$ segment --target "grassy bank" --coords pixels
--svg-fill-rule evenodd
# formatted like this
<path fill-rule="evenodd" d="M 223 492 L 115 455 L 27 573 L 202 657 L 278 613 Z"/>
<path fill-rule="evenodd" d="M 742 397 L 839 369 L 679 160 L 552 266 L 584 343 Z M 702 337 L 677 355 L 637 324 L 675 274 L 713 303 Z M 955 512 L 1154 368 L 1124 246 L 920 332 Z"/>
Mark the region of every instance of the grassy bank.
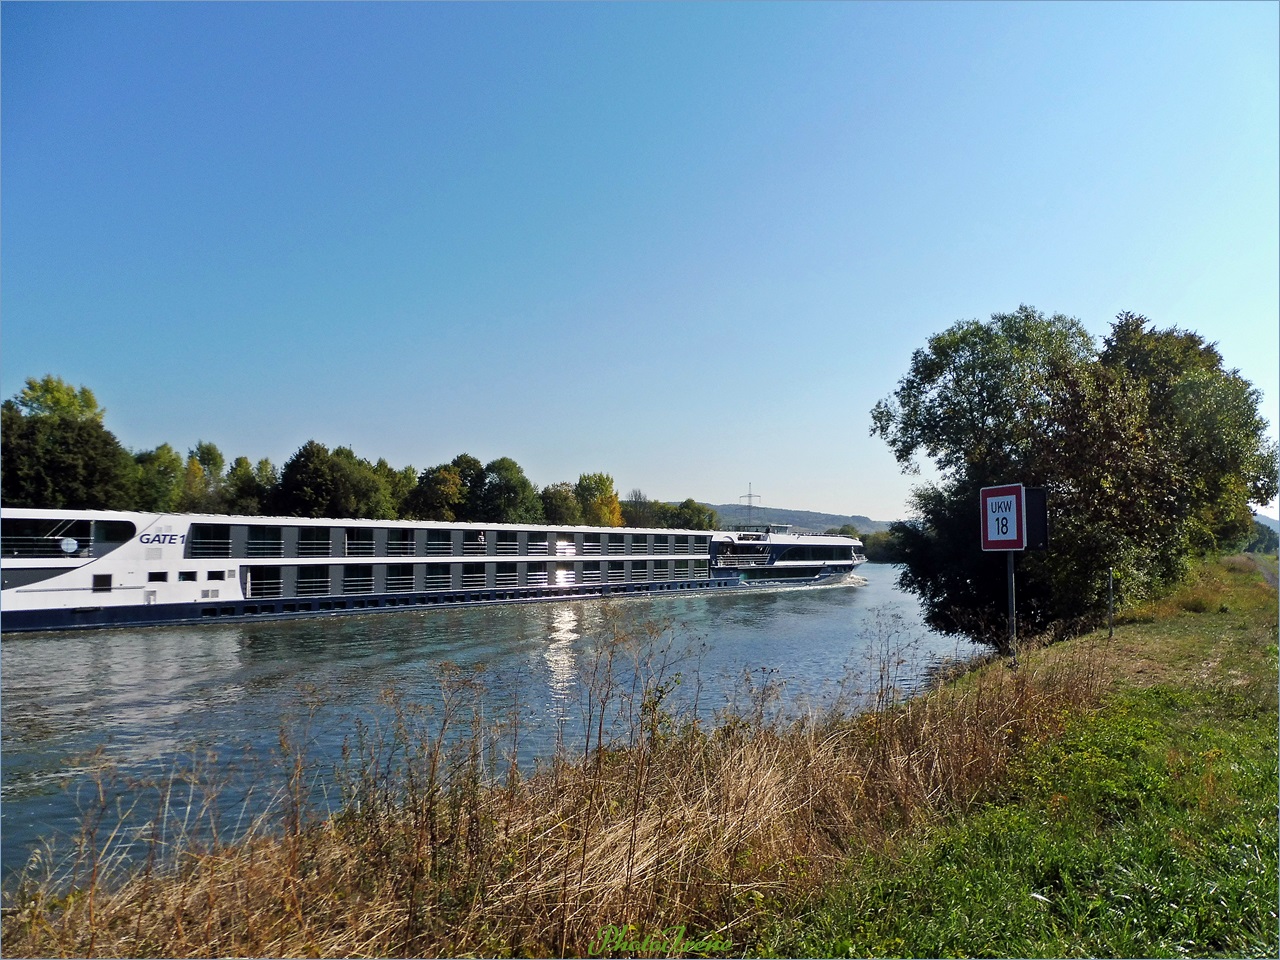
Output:
<path fill-rule="evenodd" d="M 1242 559 L 1207 567 L 1194 584 L 1149 610 L 1132 612 L 1109 643 L 1097 636 L 1074 642 L 1098 645 L 1107 665 L 1108 692 L 1099 710 L 1075 715 L 1058 738 L 1033 745 L 1011 766 L 1009 779 L 983 806 L 854 858 L 845 876 L 792 918 L 779 923 L 761 939 L 761 953 L 779 956 L 1276 956 L 1277 950 L 1277 698 L 1276 595 Z M 1033 662 L 1063 655 L 1071 644 L 1031 655 Z"/>
<path fill-rule="evenodd" d="M 308 809 L 308 785 L 318 772 L 293 752 L 290 785 L 250 832 L 223 843 L 206 831 L 133 827 L 149 854 L 126 864 L 103 829 L 87 837 L 63 869 L 29 877 L 6 892 L 3 926 L 5 955 L 193 956 L 548 955 L 627 953 L 878 955 L 1275 952 L 1276 594 L 1239 563 L 1213 567 L 1189 591 L 1122 624 L 1113 642 L 1097 636 L 1023 654 L 1017 671 L 995 663 L 903 703 L 892 688 L 897 651 L 886 643 L 874 712 L 852 717 L 841 710 L 785 720 L 772 711 L 768 686 L 746 688 L 741 707 L 710 731 L 671 705 L 679 676 L 671 661 L 629 636 L 606 638 L 579 679 L 598 735 L 579 756 L 558 755 L 531 776 L 504 762 L 500 741 L 513 731 L 480 722 L 470 677 L 446 676 L 445 709 L 431 714 L 392 700 L 386 727 L 357 731 L 339 778 L 345 805 L 332 817 Z"/>

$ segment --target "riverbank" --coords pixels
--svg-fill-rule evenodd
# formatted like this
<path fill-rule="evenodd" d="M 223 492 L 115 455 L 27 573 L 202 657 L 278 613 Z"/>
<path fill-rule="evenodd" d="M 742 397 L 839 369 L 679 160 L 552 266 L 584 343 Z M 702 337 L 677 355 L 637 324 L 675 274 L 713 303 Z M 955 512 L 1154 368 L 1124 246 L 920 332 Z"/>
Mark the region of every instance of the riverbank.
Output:
<path fill-rule="evenodd" d="M 1071 717 L 1060 737 L 1033 745 L 1011 765 L 1009 778 L 979 807 L 852 858 L 845 876 L 795 915 L 764 934 L 758 948 L 766 956 L 1275 956 L 1277 952 L 1277 614 L 1275 589 L 1258 574 L 1276 566 L 1273 558 L 1230 558 L 1202 569 L 1197 581 L 1155 607 L 1123 618 L 1110 642 L 1104 632 L 1025 656 L 1032 669 L 1085 643 L 1099 648 L 1106 670 L 1100 708 Z"/>
<path fill-rule="evenodd" d="M 1043 953 L 1111 952 L 1067 929 L 1064 910 L 1090 930 L 1102 908 L 1085 910 L 1040 877 L 1033 883 L 1008 867 L 1049 826 L 1074 825 L 1054 855 L 1064 884 L 1103 904 L 1161 893 L 1123 852 L 1117 829 L 1150 821 L 1152 809 L 1200 810 L 1168 823 L 1169 844 L 1184 845 L 1222 907 L 1203 901 L 1196 913 L 1240 924 L 1239 911 L 1273 911 L 1269 926 L 1241 940 L 1252 953 L 1275 928 L 1275 593 L 1242 565 L 1209 567 L 1198 585 L 1118 627 L 1115 641 L 1097 635 L 1023 654 L 1017 671 L 996 663 L 903 702 L 893 686 L 897 651 L 884 647 L 874 712 L 851 717 L 840 709 L 785 720 L 766 678 L 745 685 L 740 707 L 710 731 L 672 705 L 679 665 L 646 655 L 643 638 L 616 636 L 582 671 L 598 721 L 624 719 L 624 737 L 588 745 L 584 758 L 555 757 L 530 777 L 502 764 L 498 741 L 513 730 L 481 722 L 469 708 L 468 675 L 447 676 L 443 710 L 428 714 L 394 703 L 395 721 L 355 738 L 342 778 L 344 813 L 318 818 L 307 804 L 314 771 L 284 736 L 283 755 L 293 775 L 270 813 L 234 843 L 145 824 L 135 836 L 148 854 L 126 871 L 101 830 L 86 838 L 68 892 L 51 877 L 34 877 L 6 897 L 3 930 L 6 955 L 548 955 L 620 953 L 736 955 L 1036 953 L 985 933 L 965 940 L 929 919 L 958 914 L 955 926 L 979 931 L 1013 923 L 998 884 L 984 900 L 977 877 L 1008 877 L 1016 908 L 1043 910 Z M 1241 892 L 1212 871 L 1219 852 L 1233 865 L 1244 842 L 1272 882 L 1247 881 Z M 1114 855 L 1076 876 L 1072 851 L 1090 837 Z M 1178 928 L 1179 944 L 1197 944 L 1206 927 Z"/>

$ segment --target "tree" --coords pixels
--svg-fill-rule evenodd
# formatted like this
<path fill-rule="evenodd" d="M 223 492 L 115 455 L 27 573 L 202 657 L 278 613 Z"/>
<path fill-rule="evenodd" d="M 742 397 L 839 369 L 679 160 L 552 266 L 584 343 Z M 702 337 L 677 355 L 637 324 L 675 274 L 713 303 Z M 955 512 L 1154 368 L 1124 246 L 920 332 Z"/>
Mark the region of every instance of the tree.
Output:
<path fill-rule="evenodd" d="M 1140 378 L 1146 386 L 1150 399 L 1150 427 L 1158 442 L 1172 452 L 1179 475 L 1180 495 L 1187 510 L 1191 541 L 1201 551 L 1238 546 L 1250 537 L 1252 520 L 1249 503 L 1264 504 L 1277 496 L 1277 447 L 1266 438 L 1267 422 L 1257 413 L 1262 395 L 1235 371 L 1223 370 L 1221 353 L 1195 333 L 1176 328 L 1148 330 L 1149 319 L 1126 311 L 1118 316 L 1101 356 L 1102 364 Z"/>
<path fill-rule="evenodd" d="M 189 452 L 178 499 L 178 509 L 186 512 L 209 513 L 224 513 L 227 508 L 224 495 L 225 475 L 225 457 L 213 442 L 199 441 Z"/>
<path fill-rule="evenodd" d="M 1253 525 L 1253 534 L 1245 547 L 1245 551 L 1253 553 L 1276 554 L 1280 544 L 1280 534 L 1274 529 L 1254 520 Z"/>
<path fill-rule="evenodd" d="M 0 461 L 0 486 L 6 506 L 78 509 L 128 509 L 135 504 L 136 462 L 96 417 L 78 417 L 60 413 L 39 413 L 25 416 L 15 399 L 4 402 L 1 424 L 4 440 L 4 454 Z"/>
<path fill-rule="evenodd" d="M 182 488 L 184 463 L 180 455 L 168 443 L 163 443 L 153 450 L 136 453 L 133 458 L 138 467 L 136 485 L 136 506 L 138 510 L 164 512 L 176 510 Z"/>
<path fill-rule="evenodd" d="M 341 518 L 394 519 L 396 512 L 391 493 L 387 483 L 370 462 L 357 456 L 350 447 L 336 447 L 331 454 L 331 466 L 333 481 L 329 517 Z"/>
<path fill-rule="evenodd" d="M 1183 577 L 1192 554 L 1241 534 L 1241 510 L 1275 496 L 1276 449 L 1265 441 L 1255 391 L 1235 373 L 1221 372 L 1218 351 L 1186 331 L 1145 331 L 1145 319 L 1121 313 L 1101 355 L 1077 321 L 1059 315 L 1048 318 L 1025 305 L 1015 313 L 955 324 L 913 354 L 910 372 L 872 411 L 872 434 L 880 434 L 909 473 L 922 452 L 937 465 L 941 478 L 912 492 L 915 519 L 892 528 L 901 552 L 900 585 L 920 596 L 928 623 L 937 629 L 1003 645 L 1004 559 L 980 552 L 976 504 L 980 487 L 1015 481 L 1047 488 L 1053 524 L 1052 548 L 1019 558 L 1019 619 L 1030 630 L 1069 630 L 1097 615 L 1105 603 L 1108 570 L 1114 570 L 1122 602 L 1165 588 Z"/>
<path fill-rule="evenodd" d="M 718 516 L 715 510 L 690 498 L 683 501 L 674 508 L 670 526 L 681 529 L 706 530 L 715 530 L 718 525 Z"/>
<path fill-rule="evenodd" d="M 105 412 L 98 404 L 92 391 L 83 385 L 77 389 L 51 373 L 38 380 L 27 378 L 23 389 L 12 400 L 25 416 L 52 416 L 103 423 Z"/>
<path fill-rule="evenodd" d="M 475 522 L 480 520 L 483 509 L 484 488 L 486 480 L 485 468 L 478 459 L 468 454 L 458 454 L 451 463 L 461 479 L 463 494 L 461 501 L 454 507 L 455 520 L 467 522 Z"/>
<path fill-rule="evenodd" d="M 490 462 L 485 468 L 485 477 L 479 519 L 483 522 L 506 523 L 542 523 L 544 515 L 543 505 L 537 489 L 527 478 L 522 468 L 511 458 L 503 457 Z"/>
<path fill-rule="evenodd" d="M 629 527 L 652 528 L 659 526 L 657 505 L 651 500 L 638 488 L 633 488 L 621 504 L 621 510 L 625 525 Z"/>
<path fill-rule="evenodd" d="M 384 483 L 391 499 L 395 516 L 408 517 L 409 506 L 408 502 L 417 485 L 418 474 L 414 467 L 407 466 L 398 470 L 392 468 L 384 458 L 380 458 L 372 467 Z"/>
<path fill-rule="evenodd" d="M 621 506 L 615 490 L 613 478 L 607 473 L 582 474 L 575 485 L 575 495 L 581 507 L 584 521 L 586 525 L 617 527 L 622 525 Z"/>
<path fill-rule="evenodd" d="M 1025 304 L 1012 314 L 994 314 L 990 322 L 964 321 L 929 339 L 928 348 L 913 352 L 909 374 L 901 380 L 891 400 L 880 400 L 872 410 L 872 435 L 881 435 L 907 473 L 917 473 L 917 454 L 925 453 L 944 476 L 954 479 L 977 469 L 995 475 L 1015 476 L 1031 462 L 1041 438 L 1039 431 L 1051 404 L 1047 388 L 1057 372 L 1092 361 L 1096 354 L 1091 337 L 1078 321 L 1058 314 L 1049 319 Z"/>
<path fill-rule="evenodd" d="M 268 503 L 275 483 L 275 471 L 269 460 L 260 460 L 255 468 L 246 457 L 237 457 L 228 473 L 225 485 L 224 505 L 227 512 L 235 515 L 250 516 L 261 514 Z"/>
<path fill-rule="evenodd" d="M 318 518 L 330 516 L 329 509 L 334 496 L 335 484 L 331 453 L 326 446 L 311 439 L 286 461 L 281 471 L 279 484 L 277 488 L 273 510 L 280 515 Z"/>
<path fill-rule="evenodd" d="M 407 516 L 415 519 L 445 521 L 454 521 L 458 519 L 457 512 L 465 501 L 466 489 L 461 472 L 453 464 L 443 464 L 423 471 L 414 490 L 407 500 Z"/>
<path fill-rule="evenodd" d="M 901 553 L 897 538 L 891 531 L 879 531 L 868 534 L 862 538 L 864 545 L 864 554 L 869 562 L 895 564 L 902 562 Z"/>
<path fill-rule="evenodd" d="M 543 487 L 540 496 L 543 506 L 544 520 L 547 524 L 561 525 L 581 525 L 583 521 L 582 510 L 574 491 L 574 486 L 567 482 L 560 482 Z"/>

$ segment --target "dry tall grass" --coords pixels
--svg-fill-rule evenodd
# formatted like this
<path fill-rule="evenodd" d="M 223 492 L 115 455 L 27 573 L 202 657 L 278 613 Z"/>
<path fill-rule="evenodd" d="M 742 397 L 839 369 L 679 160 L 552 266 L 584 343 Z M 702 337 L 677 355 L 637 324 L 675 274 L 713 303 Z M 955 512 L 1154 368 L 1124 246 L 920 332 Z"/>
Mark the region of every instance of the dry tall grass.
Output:
<path fill-rule="evenodd" d="M 228 842 L 189 827 L 171 839 L 153 822 L 134 832 L 147 854 L 124 860 L 120 834 L 91 829 L 69 867 L 26 878 L 8 891 L 3 919 L 4 952 L 10 956 L 329 956 L 586 955 L 605 924 L 654 932 L 680 926 L 690 939 L 717 937 L 738 952 L 749 946 L 757 921 L 804 896 L 832 875 L 852 849 L 879 842 L 900 826 L 966 808 L 997 783 L 1020 743 L 1056 732 L 1068 714 L 1093 702 L 1099 688 L 1098 659 L 1090 654 L 1012 670 L 997 662 L 906 700 L 895 689 L 898 652 L 884 648 L 870 710 L 853 715 L 840 708 L 787 720 L 770 708 L 773 691 L 761 683 L 746 692 L 744 706 L 705 730 L 691 710 L 670 707 L 679 678 L 668 655 L 619 634 L 602 643 L 580 679 L 589 741 L 574 757 L 565 748 L 535 772 L 523 774 L 510 758 L 518 727 L 481 722 L 473 677 L 446 673 L 442 709 L 427 711 L 389 696 L 388 723 L 356 732 L 344 767 L 342 812 L 324 819 L 309 804 L 314 773 L 300 752 L 291 752 L 289 785 L 251 828 Z"/>

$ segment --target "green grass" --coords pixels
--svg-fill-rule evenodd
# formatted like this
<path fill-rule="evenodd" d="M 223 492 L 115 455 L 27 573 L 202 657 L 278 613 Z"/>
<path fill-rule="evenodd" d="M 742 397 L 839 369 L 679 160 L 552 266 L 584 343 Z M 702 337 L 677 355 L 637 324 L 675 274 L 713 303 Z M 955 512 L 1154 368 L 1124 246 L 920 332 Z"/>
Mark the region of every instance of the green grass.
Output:
<path fill-rule="evenodd" d="M 1005 787 L 973 813 L 900 837 L 888 847 L 853 859 L 844 879 L 766 934 L 756 948 L 765 956 L 1277 956 L 1277 692 L 1274 591 L 1260 591 L 1251 571 L 1222 566 L 1211 568 L 1154 623 L 1134 625 L 1118 648 L 1164 667 L 1127 676 L 1099 712 L 1072 718 L 1061 738 L 1031 746 L 1014 766 Z"/>

